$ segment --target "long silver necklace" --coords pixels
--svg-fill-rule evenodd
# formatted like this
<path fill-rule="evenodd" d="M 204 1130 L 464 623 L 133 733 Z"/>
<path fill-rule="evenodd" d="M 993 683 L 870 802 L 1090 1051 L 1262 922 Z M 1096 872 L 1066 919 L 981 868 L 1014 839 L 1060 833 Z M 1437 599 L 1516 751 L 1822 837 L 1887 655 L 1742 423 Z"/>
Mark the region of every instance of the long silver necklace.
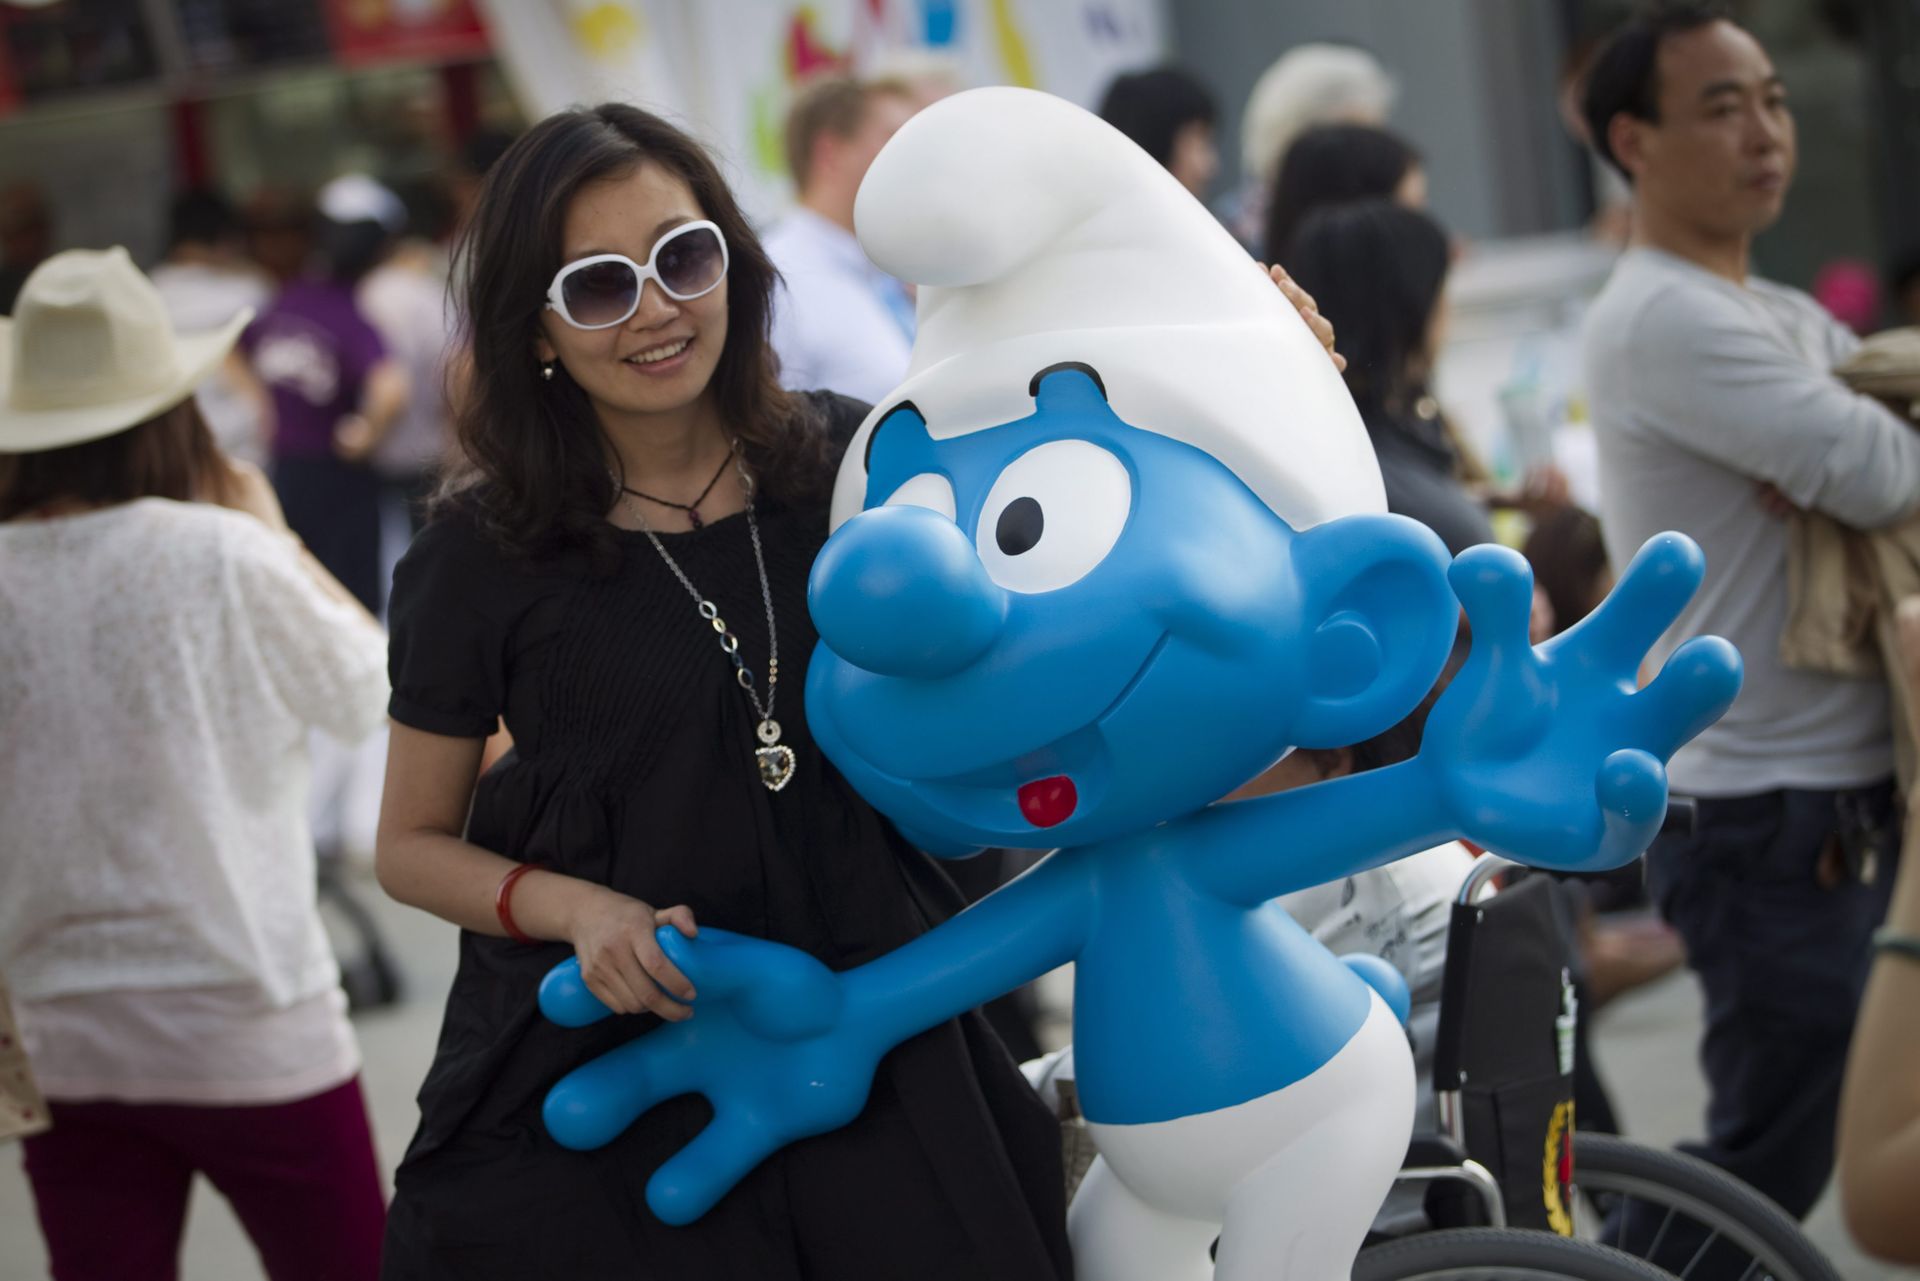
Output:
<path fill-rule="evenodd" d="M 754 675 L 740 655 L 738 638 L 719 614 L 717 606 L 697 589 L 646 521 L 644 513 L 622 489 L 622 500 L 660 557 L 695 602 L 699 614 L 719 637 L 720 648 L 734 666 L 736 682 L 745 692 L 759 718 L 756 733 L 760 746 L 754 750 L 761 781 L 768 790 L 778 792 L 790 782 L 797 764 L 792 748 L 780 742 L 782 729 L 773 715 L 777 693 L 778 665 L 777 635 L 769 582 L 754 509 L 754 482 L 741 457 L 737 438 L 730 443 L 746 499 L 745 514 L 751 538 L 767 622 L 770 650 L 766 698 L 763 705 Z"/>

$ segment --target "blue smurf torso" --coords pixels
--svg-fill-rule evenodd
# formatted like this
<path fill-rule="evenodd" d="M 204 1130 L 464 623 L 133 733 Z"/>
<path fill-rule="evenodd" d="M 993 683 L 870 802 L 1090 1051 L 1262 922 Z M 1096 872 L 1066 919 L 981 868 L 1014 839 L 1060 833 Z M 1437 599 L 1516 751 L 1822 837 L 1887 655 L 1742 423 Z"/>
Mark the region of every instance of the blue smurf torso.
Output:
<path fill-rule="evenodd" d="M 1106 1123 L 1152 1122 L 1214 1110 L 1268 1094 L 1312 1073 L 1346 1044 L 1368 1014 L 1371 990 L 1275 904 L 1247 908 L 1218 897 L 1186 873 L 1181 856 L 1189 825 L 1175 821 L 1140 835 L 1053 855 L 1055 860 L 1091 860 L 1092 900 L 1088 932 L 1075 969 L 1073 1038 L 1078 1091 L 1088 1119 Z"/>

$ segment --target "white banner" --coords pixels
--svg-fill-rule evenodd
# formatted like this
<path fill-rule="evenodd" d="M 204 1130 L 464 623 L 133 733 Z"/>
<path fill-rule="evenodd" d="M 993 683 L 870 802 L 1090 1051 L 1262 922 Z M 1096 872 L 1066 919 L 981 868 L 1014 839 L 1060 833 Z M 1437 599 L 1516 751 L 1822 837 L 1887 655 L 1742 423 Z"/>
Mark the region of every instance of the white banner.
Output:
<path fill-rule="evenodd" d="M 523 109 L 532 120 L 573 105 L 618 98 L 681 121 L 714 149 L 748 212 L 764 222 L 786 207 L 792 197 L 783 154 L 784 117 L 795 84 L 811 74 L 840 67 L 863 74 L 904 53 L 934 54 L 950 62 L 963 86 L 1006 84 L 1043 89 L 1092 108 L 1114 74 L 1156 63 L 1165 55 L 1164 0 L 481 0 L 492 44 Z"/>

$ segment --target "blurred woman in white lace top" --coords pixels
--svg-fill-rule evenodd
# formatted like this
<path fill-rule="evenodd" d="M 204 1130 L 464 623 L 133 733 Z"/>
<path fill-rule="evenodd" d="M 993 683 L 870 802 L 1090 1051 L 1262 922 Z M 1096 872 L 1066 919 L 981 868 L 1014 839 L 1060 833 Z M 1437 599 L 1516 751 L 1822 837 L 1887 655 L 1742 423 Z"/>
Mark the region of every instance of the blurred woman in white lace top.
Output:
<path fill-rule="evenodd" d="M 379 724 L 387 694 L 380 628 L 292 539 L 262 475 L 219 454 L 190 397 L 230 350 L 248 314 L 207 335 L 176 336 L 154 288 L 118 250 L 57 254 L 29 276 L 11 322 L 0 322 L 0 816 L 0 967 L 12 985 L 27 1056 L 52 1109 L 52 1129 L 27 1141 L 25 1162 L 55 1276 L 173 1278 L 192 1176 L 203 1172 L 233 1204 L 272 1277 L 374 1277 L 383 1216 L 379 1179 L 336 967 L 315 909 L 315 866 L 306 802 L 308 729 L 357 740 Z"/>

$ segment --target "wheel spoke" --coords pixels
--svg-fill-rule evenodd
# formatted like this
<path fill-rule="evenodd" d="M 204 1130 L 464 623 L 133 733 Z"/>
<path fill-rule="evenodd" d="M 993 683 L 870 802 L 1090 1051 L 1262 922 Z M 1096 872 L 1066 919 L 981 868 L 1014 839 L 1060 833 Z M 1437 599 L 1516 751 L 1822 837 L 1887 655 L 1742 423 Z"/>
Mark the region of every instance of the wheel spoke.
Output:
<path fill-rule="evenodd" d="M 1690 1276 L 1695 1268 L 1701 1261 L 1709 1250 L 1720 1238 L 1720 1234 L 1717 1230 L 1712 1232 L 1696 1251 L 1686 1266 L 1679 1275 L 1683 1279 Z"/>
<path fill-rule="evenodd" d="M 1677 1207 L 1668 1209 L 1659 1229 L 1644 1256 L 1649 1262 L 1656 1261 L 1659 1248 L 1662 1243 L 1678 1212 Z M 1624 1239 L 1624 1217 L 1623 1219 L 1623 1241 Z"/>

